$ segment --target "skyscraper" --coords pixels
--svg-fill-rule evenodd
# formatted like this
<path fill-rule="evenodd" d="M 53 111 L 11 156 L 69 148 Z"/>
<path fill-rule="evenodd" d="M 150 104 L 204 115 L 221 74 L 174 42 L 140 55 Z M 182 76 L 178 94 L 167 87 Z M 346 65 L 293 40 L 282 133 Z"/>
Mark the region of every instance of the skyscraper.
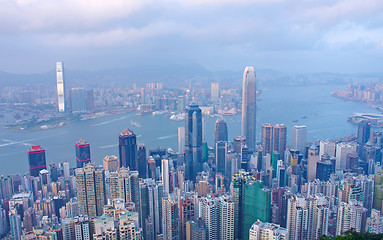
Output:
<path fill-rule="evenodd" d="M 137 160 L 139 176 L 141 178 L 147 178 L 147 165 L 146 150 L 145 146 L 142 144 L 140 145 L 138 145 L 137 156 Z"/>
<path fill-rule="evenodd" d="M 165 196 L 167 196 L 168 195 L 170 190 L 169 190 L 170 185 L 169 178 L 169 160 L 167 159 L 162 159 L 161 162 L 162 177 L 163 187 L 163 191 Z"/>
<path fill-rule="evenodd" d="M 87 112 L 87 99 L 86 92 L 84 88 L 74 88 L 70 89 L 70 101 L 71 105 L 72 113 L 83 113 Z"/>
<path fill-rule="evenodd" d="M 284 153 L 286 149 L 286 138 L 287 130 L 286 126 L 282 124 L 278 124 L 274 126 L 273 126 L 269 124 L 264 124 L 262 127 L 262 138 L 263 154 L 266 155 L 267 153 L 272 154 L 273 151 L 277 151 L 280 155 L 280 157 L 283 161 L 284 157 Z"/>
<path fill-rule="evenodd" d="M 119 137 L 119 151 L 120 163 L 120 167 L 129 167 L 130 170 L 138 170 L 138 166 L 136 158 L 137 147 L 136 142 L 136 135 L 130 129 L 126 128 L 126 129 L 122 131 Z"/>
<path fill-rule="evenodd" d="M 65 110 L 65 95 L 64 78 L 63 73 L 64 69 L 63 62 L 57 62 L 56 64 L 56 68 L 57 86 L 57 90 L 58 104 L 58 108 L 59 112 L 64 112 Z"/>
<path fill-rule="evenodd" d="M 356 146 L 348 143 L 341 142 L 336 145 L 336 170 L 341 170 L 346 169 L 346 165 L 347 161 L 346 162 L 347 156 L 348 154 L 356 151 Z"/>
<path fill-rule="evenodd" d="M 242 136 L 246 137 L 247 145 L 250 151 L 255 151 L 256 133 L 256 89 L 255 72 L 253 67 L 246 67 L 244 71 L 243 79 L 242 100 Z"/>
<path fill-rule="evenodd" d="M 211 101 L 214 102 L 218 102 L 219 98 L 219 83 L 217 82 L 212 82 L 211 85 Z"/>
<path fill-rule="evenodd" d="M 96 167 L 90 163 L 81 168 L 77 168 L 75 171 L 76 182 L 79 213 L 83 215 L 87 215 L 91 217 L 99 216 L 103 214 L 103 208 L 106 203 L 106 199 L 105 178 L 104 171 L 100 169 L 96 169 Z"/>
<path fill-rule="evenodd" d="M 185 128 L 183 125 L 182 127 L 178 127 L 178 150 L 179 154 L 183 154 L 185 151 Z"/>
<path fill-rule="evenodd" d="M 46 163 L 45 150 L 40 147 L 42 146 L 38 145 L 36 146 L 32 146 L 30 150 L 29 148 L 27 151 L 28 152 L 29 168 L 30 175 L 35 177 L 39 176 L 39 171 L 43 169 L 46 169 Z"/>
<path fill-rule="evenodd" d="M 304 125 L 297 125 L 293 127 L 292 138 L 292 148 L 298 150 L 301 154 L 305 154 L 306 145 L 307 137 L 307 127 Z"/>
<path fill-rule="evenodd" d="M 215 142 L 220 141 L 228 141 L 228 134 L 227 125 L 224 119 L 217 119 L 215 126 Z"/>
<path fill-rule="evenodd" d="M 227 146 L 227 142 L 225 141 L 217 141 L 215 145 L 215 149 L 216 165 L 216 172 L 219 173 L 226 174 L 226 164 Z"/>
<path fill-rule="evenodd" d="M 359 124 L 358 127 L 357 138 L 357 142 L 359 145 L 363 145 L 369 140 L 370 136 L 370 128 L 371 124 L 370 122 L 366 120 L 362 120 Z"/>
<path fill-rule="evenodd" d="M 86 142 L 84 141 L 86 140 L 79 140 L 79 141 L 75 143 L 76 160 L 76 164 L 77 168 L 80 168 L 91 161 L 90 154 L 90 144 Z"/>
<path fill-rule="evenodd" d="M 187 113 L 185 117 L 185 180 L 195 181 L 198 172 L 202 172 L 202 117 L 201 110 L 197 104 L 190 104 L 186 109 Z"/>
<path fill-rule="evenodd" d="M 181 236 L 180 231 L 180 224 L 179 209 L 177 200 L 172 196 L 168 196 L 168 197 L 162 199 L 162 208 L 163 214 L 162 212 L 163 220 L 162 218 L 163 224 L 162 223 L 163 228 L 163 239 L 166 240 L 173 240 L 180 239 Z"/>

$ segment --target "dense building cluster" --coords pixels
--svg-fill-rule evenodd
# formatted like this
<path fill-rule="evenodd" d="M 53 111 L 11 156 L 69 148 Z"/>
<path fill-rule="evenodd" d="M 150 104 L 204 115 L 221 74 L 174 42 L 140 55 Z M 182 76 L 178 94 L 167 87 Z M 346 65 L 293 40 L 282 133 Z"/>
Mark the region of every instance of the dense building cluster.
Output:
<path fill-rule="evenodd" d="M 203 135 L 207 133 L 203 123 L 204 111 L 195 103 L 185 102 L 185 126 L 178 129 L 178 152 L 162 149 L 146 149 L 145 145 L 137 143 L 136 133 L 127 128 L 118 136 L 119 156 L 106 156 L 101 167 L 91 161 L 91 145 L 82 139 L 75 143 L 76 165 L 71 167 L 68 162 L 46 165 L 45 149 L 40 146 L 32 146 L 28 151 L 29 175 L 12 175 L 0 178 L 0 234 L 4 237 L 17 240 L 22 239 L 101 239 L 141 239 L 156 240 L 185 239 L 192 240 L 237 239 L 241 240 L 316 239 L 323 235 L 333 236 L 340 235 L 351 229 L 361 232 L 383 233 L 383 173 L 381 165 L 383 136 L 381 132 L 372 131 L 369 122 L 363 121 L 359 125 L 356 137 L 333 140 L 323 140 L 311 143 L 307 141 L 307 126 L 297 125 L 292 128 L 291 145 L 287 144 L 287 127 L 282 124 L 262 124 L 261 141 L 256 142 L 255 123 L 255 73 L 253 67 L 246 67 L 243 82 L 242 127 L 242 135 L 228 140 L 228 128 L 224 118 L 217 119 L 214 131 L 214 146 L 208 146 Z M 211 89 L 211 102 L 221 101 L 221 93 L 218 83 L 213 83 Z"/>

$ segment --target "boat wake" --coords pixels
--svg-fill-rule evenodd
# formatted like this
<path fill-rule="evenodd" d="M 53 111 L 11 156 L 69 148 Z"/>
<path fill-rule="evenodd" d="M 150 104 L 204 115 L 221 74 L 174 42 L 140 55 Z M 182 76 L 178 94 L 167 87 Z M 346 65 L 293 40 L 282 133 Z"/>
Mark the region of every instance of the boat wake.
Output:
<path fill-rule="evenodd" d="M 156 138 L 159 140 L 161 140 L 171 138 L 177 136 L 176 134 L 174 135 L 170 135 Z"/>
<path fill-rule="evenodd" d="M 103 125 L 111 123 L 122 120 L 127 118 L 127 116 L 123 116 L 125 117 L 122 117 L 114 119 L 108 121 L 100 122 L 102 123 L 91 124 L 90 126 L 94 127 Z"/>
<path fill-rule="evenodd" d="M 118 144 L 114 144 L 110 145 L 100 146 L 99 148 L 103 149 L 106 148 L 110 148 L 118 146 Z"/>

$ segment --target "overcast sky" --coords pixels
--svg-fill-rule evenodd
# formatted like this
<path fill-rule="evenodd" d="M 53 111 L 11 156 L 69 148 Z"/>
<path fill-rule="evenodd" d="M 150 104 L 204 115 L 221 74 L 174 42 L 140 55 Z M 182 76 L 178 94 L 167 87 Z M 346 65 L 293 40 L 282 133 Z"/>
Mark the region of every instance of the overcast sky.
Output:
<path fill-rule="evenodd" d="M 95 70 L 146 64 L 200 64 L 210 70 L 238 70 L 252 64 L 257 70 L 267 68 L 287 72 L 299 73 L 314 72 L 335 72 L 344 73 L 367 72 L 383 72 L 383 0 L 377 0 L 213 0 L 46 0 L 0 0 L 0 70 L 17 73 L 30 73 L 43 72 L 54 69 L 56 61 L 62 60 L 67 68 Z"/>

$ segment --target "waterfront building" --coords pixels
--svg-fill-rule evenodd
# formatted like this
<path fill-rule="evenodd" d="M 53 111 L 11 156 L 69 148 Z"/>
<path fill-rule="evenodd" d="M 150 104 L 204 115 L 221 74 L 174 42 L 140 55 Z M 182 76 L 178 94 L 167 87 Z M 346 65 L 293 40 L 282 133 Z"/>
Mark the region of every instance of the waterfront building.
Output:
<path fill-rule="evenodd" d="M 356 151 L 356 146 L 350 143 L 346 143 L 342 142 L 343 143 L 338 143 L 336 146 L 336 170 L 342 170 L 346 169 L 347 157 L 348 154 Z"/>
<path fill-rule="evenodd" d="M 259 220 L 257 220 L 251 227 L 249 233 L 249 240 L 283 240 L 287 239 L 288 236 L 287 229 L 283 228 L 276 224 L 272 223 L 264 223 Z"/>
<path fill-rule="evenodd" d="M 28 155 L 29 167 L 29 171 L 30 175 L 34 177 L 38 177 L 40 171 L 44 169 L 46 169 L 46 163 L 45 150 L 39 145 L 35 146 L 32 146 L 31 149 L 27 149 Z"/>
<path fill-rule="evenodd" d="M 106 198 L 105 179 L 104 170 L 100 169 L 96 169 L 96 167 L 90 163 L 81 168 L 77 168 L 75 171 L 78 205 L 80 214 L 89 216 L 90 217 L 99 216 L 103 214 L 103 208 L 106 203 Z"/>
<path fill-rule="evenodd" d="M 178 127 L 178 152 L 179 154 L 183 154 L 185 151 L 185 128 L 183 125 L 182 127 Z"/>
<path fill-rule="evenodd" d="M 362 146 L 366 143 L 367 143 L 370 138 L 371 126 L 371 122 L 370 122 L 367 120 L 363 120 L 359 122 L 358 126 L 357 139 L 357 143 Z"/>
<path fill-rule="evenodd" d="M 86 140 L 79 140 L 79 141 L 75 143 L 76 160 L 76 164 L 77 168 L 81 168 L 86 164 L 90 162 L 91 162 L 90 151 L 90 144 L 86 142 L 84 141 Z"/>
<path fill-rule="evenodd" d="M 141 145 L 138 145 L 137 154 L 137 160 L 139 176 L 141 178 L 147 178 L 147 164 L 146 149 L 144 145 L 143 144 L 139 144 Z"/>
<path fill-rule="evenodd" d="M 86 113 L 87 111 L 87 105 L 86 92 L 84 88 L 72 88 L 71 90 L 70 88 L 70 93 L 71 107 L 72 113 L 77 114 Z"/>
<path fill-rule="evenodd" d="M 105 158 L 103 160 L 103 166 L 104 170 L 111 172 L 113 172 L 117 171 L 118 167 L 119 167 L 119 163 L 118 158 L 114 155 L 110 155 L 112 156 L 105 156 Z"/>
<path fill-rule="evenodd" d="M 131 130 L 127 128 L 121 132 L 119 136 L 119 153 L 120 167 L 129 167 L 130 170 L 138 170 L 138 166 L 136 157 L 137 149 L 136 136 L 132 130 L 131 132 Z"/>
<path fill-rule="evenodd" d="M 59 112 L 64 112 L 65 110 L 65 96 L 64 77 L 64 69 L 63 62 L 57 62 L 56 64 L 56 68 L 57 86 L 57 90 L 58 104 L 58 108 Z"/>
<path fill-rule="evenodd" d="M 304 125 L 297 125 L 293 127 L 292 136 L 292 148 L 298 150 L 301 154 L 305 154 L 306 150 L 307 134 L 307 127 Z"/>
<path fill-rule="evenodd" d="M 245 68 L 243 76 L 242 100 L 242 124 L 241 135 L 246 137 L 247 144 L 250 151 L 255 151 L 256 133 L 256 77 L 255 72 L 253 67 L 249 66 Z"/>
<path fill-rule="evenodd" d="M 217 82 L 212 82 L 211 85 L 211 101 L 217 103 L 219 99 L 219 92 L 220 94 L 219 83 Z"/>
<path fill-rule="evenodd" d="M 217 119 L 215 126 L 215 142 L 220 141 L 228 141 L 228 133 L 226 121 L 222 118 L 223 119 Z"/>
<path fill-rule="evenodd" d="M 185 180 L 195 181 L 196 179 L 197 173 L 202 171 L 202 118 L 201 109 L 195 104 L 190 104 L 186 109 L 187 113 L 185 117 Z"/>

